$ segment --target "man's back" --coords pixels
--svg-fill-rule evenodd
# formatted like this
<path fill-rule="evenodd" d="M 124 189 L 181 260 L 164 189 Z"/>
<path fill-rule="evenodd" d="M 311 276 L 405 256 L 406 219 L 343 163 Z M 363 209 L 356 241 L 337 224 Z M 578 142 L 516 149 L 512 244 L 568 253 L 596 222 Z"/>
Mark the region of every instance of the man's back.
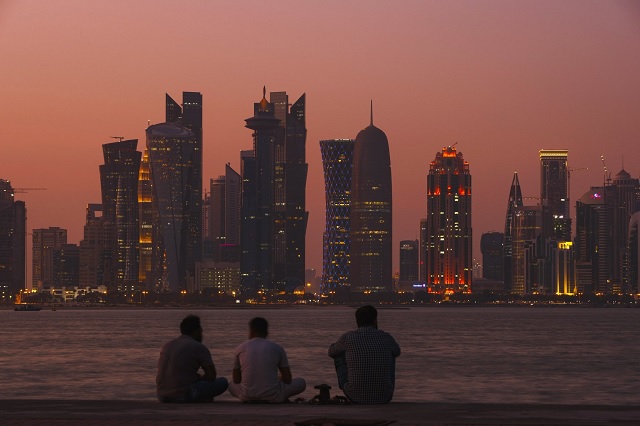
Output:
<path fill-rule="evenodd" d="M 287 356 L 283 348 L 273 341 L 263 338 L 252 338 L 239 346 L 236 350 L 236 354 L 234 364 L 234 368 L 240 368 L 242 377 L 242 387 L 244 392 L 244 396 L 251 399 L 263 399 L 268 400 L 274 397 L 278 392 L 279 383 L 278 374 L 279 368 L 284 368 L 289 367 Z"/>
<path fill-rule="evenodd" d="M 199 380 L 198 371 L 202 364 L 213 364 L 210 352 L 206 346 L 189 336 L 182 335 L 168 342 L 163 347 L 158 362 L 158 370 L 156 379 L 157 389 L 157 393 L 159 397 L 167 397 L 178 398 L 183 397 L 191 385 Z"/>
<path fill-rule="evenodd" d="M 400 355 L 400 347 L 391 335 L 372 326 L 364 326 L 342 335 L 337 342 L 331 345 L 328 352 L 329 356 L 334 357 L 345 356 L 348 370 L 348 378 L 343 389 L 345 393 L 353 402 L 367 404 L 387 403 L 391 400 L 395 386 L 395 358 Z"/>

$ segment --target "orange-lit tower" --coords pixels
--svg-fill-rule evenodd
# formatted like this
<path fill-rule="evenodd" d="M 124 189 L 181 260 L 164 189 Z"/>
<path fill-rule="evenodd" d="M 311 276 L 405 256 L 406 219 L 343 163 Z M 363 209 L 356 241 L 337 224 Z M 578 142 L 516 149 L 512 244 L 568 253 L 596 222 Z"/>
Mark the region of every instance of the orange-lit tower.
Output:
<path fill-rule="evenodd" d="M 453 145 L 442 149 L 431 163 L 427 181 L 427 223 L 425 247 L 426 261 L 426 283 L 429 291 L 444 294 L 459 292 L 471 292 L 472 269 L 471 182 L 469 163 L 465 161 L 461 152 L 457 152 Z"/>

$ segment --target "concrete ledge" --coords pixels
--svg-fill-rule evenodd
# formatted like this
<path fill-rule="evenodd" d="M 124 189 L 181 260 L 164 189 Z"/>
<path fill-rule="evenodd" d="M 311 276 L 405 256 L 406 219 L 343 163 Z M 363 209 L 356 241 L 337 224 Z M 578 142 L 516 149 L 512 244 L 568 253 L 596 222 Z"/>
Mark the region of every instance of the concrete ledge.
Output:
<path fill-rule="evenodd" d="M 238 402 L 218 401 L 207 404 L 161 404 L 155 401 L 41 400 L 1 400 L 0 405 L 0 422 L 4 425 L 86 425 L 172 425 L 187 424 L 191 426 L 209 425 L 294 425 L 298 423 L 310 425 L 368 425 L 390 423 L 396 425 L 514 424 L 633 425 L 640 424 L 640 406 L 590 406 L 568 405 L 482 404 L 400 402 L 374 406 L 352 405 L 314 405 L 306 403 L 295 403 L 275 405 L 261 404 L 243 404 Z"/>

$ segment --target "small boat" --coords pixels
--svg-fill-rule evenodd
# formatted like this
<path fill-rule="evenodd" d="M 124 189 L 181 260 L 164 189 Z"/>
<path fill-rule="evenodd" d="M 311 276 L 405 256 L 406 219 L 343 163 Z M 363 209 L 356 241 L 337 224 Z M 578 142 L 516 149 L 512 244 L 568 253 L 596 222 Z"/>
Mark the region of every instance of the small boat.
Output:
<path fill-rule="evenodd" d="M 41 309 L 41 307 L 36 306 L 26 304 L 28 305 L 22 305 L 15 307 L 14 311 L 40 311 Z"/>

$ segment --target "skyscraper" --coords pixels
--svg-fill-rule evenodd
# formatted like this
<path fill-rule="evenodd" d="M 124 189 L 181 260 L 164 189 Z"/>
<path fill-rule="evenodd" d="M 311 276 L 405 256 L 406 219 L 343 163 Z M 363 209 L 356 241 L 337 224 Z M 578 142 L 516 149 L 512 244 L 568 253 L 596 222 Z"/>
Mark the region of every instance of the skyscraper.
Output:
<path fill-rule="evenodd" d="M 100 166 L 103 216 L 105 220 L 114 224 L 116 232 L 116 246 L 114 250 L 116 288 L 109 289 L 122 291 L 135 289 L 138 285 L 139 228 L 138 181 L 140 171 L 141 153 L 137 149 L 137 140 L 122 140 L 118 142 L 103 144 L 104 164 Z"/>
<path fill-rule="evenodd" d="M 0 300 L 12 300 L 21 290 L 26 288 L 26 211 L 25 202 L 14 200 L 14 190 L 9 181 L 0 179 Z"/>
<path fill-rule="evenodd" d="M 83 240 L 79 243 L 79 284 L 84 287 L 94 287 L 102 285 L 108 288 L 114 288 L 115 278 L 115 270 L 114 261 L 115 255 L 114 250 L 116 246 L 116 237 L 115 224 L 106 220 L 102 215 L 102 204 L 88 204 L 86 211 L 86 220 L 84 228 Z"/>
<path fill-rule="evenodd" d="M 323 235 L 323 265 L 321 287 L 322 293 L 326 294 L 343 290 L 347 292 L 350 288 L 350 254 L 351 250 L 350 221 L 351 187 L 353 162 L 354 140 L 350 139 L 320 140 L 320 147 L 323 166 L 325 189 L 325 229 Z"/>
<path fill-rule="evenodd" d="M 568 169 L 567 164 L 568 150 L 543 150 L 539 152 L 540 156 L 541 174 L 540 198 L 543 206 L 548 206 L 548 210 L 544 209 L 544 215 L 549 217 L 543 218 L 543 234 L 545 238 L 553 238 L 558 241 L 571 241 L 571 224 L 568 193 Z"/>
<path fill-rule="evenodd" d="M 471 292 L 473 260 L 472 256 L 471 197 L 471 177 L 469 169 L 469 163 L 465 161 L 461 152 L 457 152 L 453 145 L 442 149 L 431 163 L 427 180 L 427 202 L 426 285 L 431 292 L 446 294 L 461 292 Z"/>
<path fill-rule="evenodd" d="M 138 180 L 138 212 L 139 234 L 139 241 L 138 245 L 139 251 L 139 262 L 138 280 L 146 289 L 155 288 L 152 278 L 153 229 L 154 213 L 152 198 L 152 191 L 148 148 L 145 148 L 140 164 L 140 168 Z"/>
<path fill-rule="evenodd" d="M 209 222 L 207 239 L 213 243 L 213 261 L 221 261 L 224 256 L 226 261 L 238 261 L 238 255 L 233 256 L 233 254 L 239 250 L 240 237 L 241 177 L 228 163 L 225 167 L 225 174 L 210 180 L 209 217 Z M 233 259 L 227 257 L 232 254 Z"/>
<path fill-rule="evenodd" d="M 503 247 L 504 233 L 492 231 L 482 234 L 480 246 L 481 245 L 482 259 L 483 278 L 496 281 L 504 281 L 504 252 Z"/>
<path fill-rule="evenodd" d="M 246 292 L 253 293 L 260 291 L 284 290 L 284 286 L 277 286 L 275 278 L 274 226 L 275 174 L 274 161 L 275 131 L 279 126 L 280 120 L 275 117 L 275 109 L 274 104 L 267 101 L 265 88 L 262 100 L 254 105 L 254 116 L 246 119 L 246 127 L 253 130 L 253 151 L 243 151 L 241 155 L 243 184 L 242 191 L 241 254 L 241 274 L 242 286 Z"/>
<path fill-rule="evenodd" d="M 370 125 L 359 132 L 354 142 L 353 167 L 351 186 L 351 204 L 350 213 L 351 227 L 350 284 L 352 291 L 391 291 L 393 279 L 392 264 L 392 185 L 389 146 L 386 134 L 373 124 L 373 114 L 372 109 Z"/>
<path fill-rule="evenodd" d="M 640 212 L 637 212 L 632 215 L 629 223 L 628 244 L 629 261 L 628 262 L 628 282 L 630 291 L 634 294 L 638 294 L 640 279 Z"/>
<path fill-rule="evenodd" d="M 579 293 L 610 293 L 612 289 L 609 284 L 609 275 L 610 245 L 609 227 L 607 223 L 607 211 L 604 198 L 604 192 L 602 187 L 593 187 L 582 196 L 576 203 L 576 232 L 575 245 L 576 279 Z"/>
<path fill-rule="evenodd" d="M 302 94 L 298 100 L 290 106 L 287 92 L 270 92 L 270 101 L 275 107 L 275 117 L 281 121 L 275 133 L 274 156 L 274 220 L 275 278 L 278 287 L 283 287 L 290 293 L 297 287 L 304 286 L 305 274 L 305 249 L 308 214 L 306 210 L 306 185 L 308 166 L 306 162 L 306 95 Z"/>
<path fill-rule="evenodd" d="M 49 227 L 51 228 L 33 229 L 32 234 L 32 275 L 33 285 L 40 289 L 44 286 L 49 286 L 53 285 L 53 250 L 58 248 L 67 243 L 67 230 L 57 227 Z"/>
<path fill-rule="evenodd" d="M 540 206 L 520 206 L 514 210 L 512 234 L 512 254 L 511 287 L 507 289 L 513 293 L 521 295 L 531 293 L 533 288 L 538 286 L 539 282 L 536 271 L 538 267 L 538 261 L 536 241 L 542 230 L 542 211 Z"/>
<path fill-rule="evenodd" d="M 415 240 L 406 240 L 400 241 L 400 255 L 399 253 L 400 265 L 399 281 L 398 283 L 399 289 L 412 291 L 412 285 L 418 281 L 419 275 L 419 240 Z"/>
<path fill-rule="evenodd" d="M 305 207 L 305 199 L 307 168 L 305 161 L 306 128 L 305 123 L 305 97 L 304 93 L 289 109 L 288 98 L 286 92 L 271 92 L 271 102 L 266 100 L 266 88 L 262 100 L 254 105 L 254 116 L 246 119 L 246 127 L 253 130 L 254 148 L 251 152 L 243 151 L 241 156 L 243 186 L 242 190 L 241 261 L 241 273 L 244 289 L 250 292 L 261 291 L 293 291 L 296 287 L 304 285 L 305 239 L 308 212 Z"/>
<path fill-rule="evenodd" d="M 630 289 L 628 283 L 627 273 L 629 220 L 632 214 L 640 210 L 640 184 L 638 179 L 632 177 L 623 169 L 605 186 L 604 197 L 604 202 L 606 206 L 610 241 L 609 266 L 609 278 L 612 284 L 613 293 L 628 293 Z"/>
<path fill-rule="evenodd" d="M 189 206 L 188 213 L 189 217 L 186 230 L 189 242 L 188 246 L 192 252 L 188 255 L 195 262 L 202 260 L 202 243 L 203 239 L 202 230 L 202 174 L 203 165 L 202 161 L 203 149 L 203 121 L 202 117 L 203 101 L 201 93 L 197 92 L 183 92 L 183 100 L 182 107 L 175 102 L 170 96 L 166 93 L 166 122 L 182 125 L 192 131 L 195 142 L 191 148 L 190 159 L 190 169 L 188 202 Z M 190 276 L 194 276 L 194 263 L 189 263 L 187 267 Z"/>
<path fill-rule="evenodd" d="M 201 219 L 201 182 L 198 182 L 197 161 L 198 142 L 193 132 L 188 128 L 172 123 L 163 123 L 149 126 L 146 130 L 152 188 L 152 201 L 154 209 L 152 271 L 154 281 L 157 287 L 174 292 L 193 290 L 196 255 L 200 253 L 201 241 L 198 236 Z"/>
<path fill-rule="evenodd" d="M 503 251 L 504 261 L 503 274 L 506 290 L 511 291 L 513 287 L 513 272 L 514 268 L 513 261 L 513 248 L 514 226 L 515 214 L 517 209 L 523 207 L 523 200 L 517 172 L 514 172 L 514 175 L 510 189 L 506 214 Z"/>

